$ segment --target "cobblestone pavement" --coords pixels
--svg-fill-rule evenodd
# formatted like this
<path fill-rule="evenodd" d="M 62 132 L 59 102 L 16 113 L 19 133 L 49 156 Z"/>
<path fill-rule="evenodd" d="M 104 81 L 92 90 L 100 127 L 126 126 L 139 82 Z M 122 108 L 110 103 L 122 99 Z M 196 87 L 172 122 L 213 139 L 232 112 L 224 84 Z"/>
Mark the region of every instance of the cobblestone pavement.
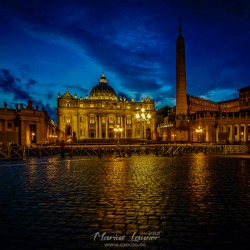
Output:
<path fill-rule="evenodd" d="M 0 162 L 0 243 L 1 249 L 249 249 L 250 223 L 250 156 L 215 156 L 198 154 L 189 156 L 173 157 L 137 156 L 129 158 L 115 157 L 104 157 L 100 159 L 96 156 L 66 158 L 62 160 L 58 157 L 37 159 L 28 159 L 27 161 L 5 162 Z"/>

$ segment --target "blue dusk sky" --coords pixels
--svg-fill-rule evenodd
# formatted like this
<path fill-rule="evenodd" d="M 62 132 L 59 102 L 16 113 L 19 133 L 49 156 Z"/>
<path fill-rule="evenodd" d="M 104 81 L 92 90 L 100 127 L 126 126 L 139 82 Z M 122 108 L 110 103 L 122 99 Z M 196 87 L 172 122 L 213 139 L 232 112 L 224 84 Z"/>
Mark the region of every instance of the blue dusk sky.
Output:
<path fill-rule="evenodd" d="M 64 94 L 67 89 L 72 95 L 76 93 L 78 97 L 87 95 L 98 82 L 103 71 L 109 83 L 119 96 L 126 96 L 129 100 L 133 97 L 137 101 L 148 96 L 155 100 L 157 110 L 166 105 L 171 107 L 175 106 L 176 58 L 176 40 L 178 36 L 178 17 L 182 19 L 182 33 L 185 40 L 186 58 L 187 92 L 192 95 L 215 101 L 221 101 L 233 99 L 238 97 L 238 89 L 250 85 L 249 73 L 250 65 L 250 0 L 232 0 L 121 0 L 64 0 L 0 0 L 0 28 L 1 32 L 0 47 L 0 108 L 6 100 L 8 107 L 14 107 L 15 103 L 21 103 L 26 104 L 29 99 L 33 100 L 34 105 L 44 106 L 53 119 L 56 119 L 57 93 Z"/>

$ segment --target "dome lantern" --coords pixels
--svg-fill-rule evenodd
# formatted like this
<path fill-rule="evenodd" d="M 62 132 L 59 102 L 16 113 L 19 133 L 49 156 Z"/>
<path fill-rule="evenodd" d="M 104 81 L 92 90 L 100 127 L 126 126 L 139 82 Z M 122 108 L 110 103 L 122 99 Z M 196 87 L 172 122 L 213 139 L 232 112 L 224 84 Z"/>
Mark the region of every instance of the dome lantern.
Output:
<path fill-rule="evenodd" d="M 103 100 L 117 100 L 117 97 L 116 93 L 113 88 L 109 85 L 108 84 L 105 76 L 103 72 L 102 75 L 100 79 L 99 84 L 98 84 L 91 90 L 90 95 L 90 99 Z"/>

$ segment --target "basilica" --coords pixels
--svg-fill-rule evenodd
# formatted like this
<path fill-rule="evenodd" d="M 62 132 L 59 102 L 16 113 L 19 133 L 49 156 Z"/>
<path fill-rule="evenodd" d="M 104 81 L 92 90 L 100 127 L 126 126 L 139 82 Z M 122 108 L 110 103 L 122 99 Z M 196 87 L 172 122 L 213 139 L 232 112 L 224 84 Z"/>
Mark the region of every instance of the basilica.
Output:
<path fill-rule="evenodd" d="M 57 104 L 57 109 L 58 127 L 61 132 L 59 138 L 69 141 L 79 141 L 87 139 L 114 139 L 119 137 L 125 139 L 142 139 L 155 140 L 155 105 L 153 100 L 149 97 L 143 98 L 138 102 L 132 98 L 129 100 L 124 97 L 118 97 L 114 89 L 109 85 L 105 75 L 103 73 L 98 84 L 92 88 L 89 96 L 87 95 L 83 98 L 76 95 L 77 94 L 72 95 L 68 90 L 62 95 L 58 93 Z"/>
<path fill-rule="evenodd" d="M 216 102 L 187 94 L 185 51 L 184 37 L 182 35 L 182 29 L 180 21 L 179 24 L 179 35 L 176 41 L 176 106 L 172 108 L 166 107 L 156 111 L 154 101 L 147 97 L 139 102 L 135 102 L 134 99 L 128 100 L 124 97 L 118 97 L 115 91 L 108 83 L 103 73 L 99 82 L 91 91 L 89 96 L 78 98 L 76 94 L 72 95 L 69 91 L 62 95 L 58 94 L 57 105 L 57 113 L 59 130 L 61 131 L 59 138 L 63 138 L 77 141 L 85 139 L 111 139 L 119 136 L 126 139 L 144 139 L 171 142 L 230 143 L 234 143 L 250 141 L 250 86 L 239 89 L 239 98 L 222 102 Z M 117 129 L 120 128 L 119 133 Z"/>

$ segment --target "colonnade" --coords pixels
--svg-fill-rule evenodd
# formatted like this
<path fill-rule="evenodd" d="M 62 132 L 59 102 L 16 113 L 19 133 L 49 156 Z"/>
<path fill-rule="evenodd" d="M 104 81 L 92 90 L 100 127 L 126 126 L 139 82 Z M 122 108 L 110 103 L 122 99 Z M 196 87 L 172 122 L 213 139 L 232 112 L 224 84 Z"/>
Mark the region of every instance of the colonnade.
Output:
<path fill-rule="evenodd" d="M 127 137 L 129 133 L 128 129 L 133 131 L 134 124 L 127 124 L 127 121 L 126 116 L 120 116 L 112 115 L 112 121 L 110 121 L 109 115 L 101 114 L 96 114 L 94 115 L 86 115 L 85 118 L 85 134 L 83 133 L 79 130 L 78 133 L 80 139 L 82 135 L 86 138 L 108 139 L 109 138 L 116 137 L 116 134 L 113 133 L 113 129 L 119 125 L 122 129 L 123 127 L 123 131 L 120 136 L 120 137 L 127 138 Z M 133 136 L 134 135 L 130 135 L 130 137 Z"/>
<path fill-rule="evenodd" d="M 194 142 L 214 142 L 227 141 L 232 142 L 236 141 L 241 142 L 245 142 L 250 140 L 250 123 L 241 123 L 239 124 L 228 124 L 214 125 L 208 124 L 210 125 L 204 125 L 201 130 L 198 131 L 193 128 L 190 129 L 191 136 L 190 140 Z"/>
<path fill-rule="evenodd" d="M 218 126 L 217 137 L 218 139 L 218 134 L 221 133 L 226 133 L 227 135 L 227 140 L 232 141 L 230 142 L 237 141 L 242 141 L 244 142 L 250 139 L 250 123 L 246 123 L 242 124 L 241 123 L 239 124 L 234 124 L 220 125 Z"/>
<path fill-rule="evenodd" d="M 140 122 L 136 119 L 135 115 L 105 114 L 98 113 L 96 114 L 75 114 L 70 115 L 68 119 L 64 115 L 59 116 L 61 128 L 65 133 L 67 138 L 67 128 L 71 127 L 70 128 L 70 134 L 74 134 L 77 139 L 91 139 L 89 138 L 98 139 L 102 139 L 117 138 L 118 135 L 112 130 L 118 126 L 124 130 L 119 134 L 119 138 L 136 138 L 140 139 L 147 135 L 148 128 L 150 128 L 151 134 L 151 140 L 154 136 L 153 135 L 155 126 L 155 122 L 154 118 L 151 119 L 149 125 L 146 121 L 144 122 Z"/>

